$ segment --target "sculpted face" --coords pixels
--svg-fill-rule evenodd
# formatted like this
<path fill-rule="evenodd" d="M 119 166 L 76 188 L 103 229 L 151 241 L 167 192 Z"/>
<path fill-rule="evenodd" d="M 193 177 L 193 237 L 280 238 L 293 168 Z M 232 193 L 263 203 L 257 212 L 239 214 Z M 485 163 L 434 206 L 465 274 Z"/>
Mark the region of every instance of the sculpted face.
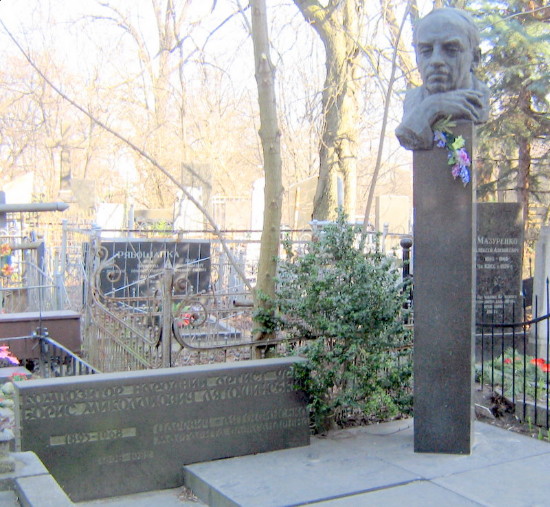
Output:
<path fill-rule="evenodd" d="M 439 93 L 459 89 L 472 87 L 471 72 L 474 61 L 474 52 L 467 35 L 467 31 L 463 24 L 453 17 L 442 14 L 434 14 L 423 19 L 417 28 L 415 49 L 418 66 L 425 87 L 429 94 Z"/>

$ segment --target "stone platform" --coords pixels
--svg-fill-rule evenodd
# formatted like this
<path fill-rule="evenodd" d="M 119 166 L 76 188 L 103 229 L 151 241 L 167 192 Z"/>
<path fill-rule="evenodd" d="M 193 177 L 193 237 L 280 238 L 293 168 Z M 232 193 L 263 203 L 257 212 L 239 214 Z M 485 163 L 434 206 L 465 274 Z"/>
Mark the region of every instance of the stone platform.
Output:
<path fill-rule="evenodd" d="M 480 422 L 475 422 L 473 452 L 469 455 L 426 454 L 413 452 L 413 420 L 405 420 L 383 424 L 331 432 L 325 437 L 313 437 L 310 446 L 185 466 L 185 482 L 203 502 L 212 507 L 273 507 L 311 505 L 347 507 L 368 506 L 470 506 L 507 505 L 505 506 L 550 505 L 550 483 L 547 479 L 550 466 L 550 444 Z"/>

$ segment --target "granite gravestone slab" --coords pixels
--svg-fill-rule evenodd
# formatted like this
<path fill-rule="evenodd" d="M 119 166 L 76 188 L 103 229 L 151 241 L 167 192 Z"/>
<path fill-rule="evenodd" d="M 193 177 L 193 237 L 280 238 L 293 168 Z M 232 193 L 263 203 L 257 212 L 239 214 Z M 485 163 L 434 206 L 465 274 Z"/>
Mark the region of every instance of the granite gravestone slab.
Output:
<path fill-rule="evenodd" d="M 183 482 L 182 468 L 184 464 L 300 446 L 309 445 L 309 423 L 303 394 L 295 390 L 291 368 L 298 358 L 284 358 L 216 365 L 207 365 L 136 372 L 112 373 L 78 377 L 16 382 L 16 418 L 19 450 L 35 452 L 73 501 L 79 501 L 181 486 Z"/>
<path fill-rule="evenodd" d="M 477 283 L 476 296 L 477 303 L 476 318 L 478 322 L 494 322 L 499 323 L 520 320 L 521 312 L 520 296 L 522 279 L 523 224 L 521 207 L 520 203 L 477 203 L 477 243 L 476 266 Z"/>
<path fill-rule="evenodd" d="M 416 150 L 413 155 L 414 244 L 414 447 L 416 452 L 470 454 L 473 440 L 473 401 L 472 403 L 475 287 L 475 198 L 475 181 L 465 185 L 451 176 L 447 158 L 447 150 L 437 147 L 431 150 Z M 472 153 L 473 125 L 462 122 L 453 129 L 454 135 L 465 137 L 467 153 Z"/>
<path fill-rule="evenodd" d="M 169 240 L 139 240 L 126 238 L 121 240 L 102 241 L 99 253 L 103 260 L 112 259 L 112 264 L 101 271 L 99 277 L 101 291 L 106 295 L 117 298 L 122 298 L 151 295 L 160 289 L 163 269 L 169 262 L 174 271 L 174 286 L 175 294 L 196 294 L 209 290 L 211 269 L 210 243 L 206 241 L 192 240 L 183 241 Z"/>

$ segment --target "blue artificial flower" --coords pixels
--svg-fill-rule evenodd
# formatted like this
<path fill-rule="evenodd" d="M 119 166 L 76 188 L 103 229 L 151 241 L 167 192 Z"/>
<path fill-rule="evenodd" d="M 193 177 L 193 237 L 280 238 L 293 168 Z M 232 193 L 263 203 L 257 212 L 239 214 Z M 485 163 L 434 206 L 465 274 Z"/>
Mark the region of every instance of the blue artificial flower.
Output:
<path fill-rule="evenodd" d="M 464 146 L 465 142 L 462 136 L 455 137 L 450 131 L 442 131 L 436 130 L 434 133 L 434 141 L 437 147 L 447 149 L 447 154 L 448 164 L 451 165 L 451 173 L 454 179 L 460 178 L 465 187 L 470 181 L 470 173 L 468 168 L 471 164 L 469 156 Z"/>
<path fill-rule="evenodd" d="M 460 177 L 464 185 L 466 185 L 469 183 L 470 179 L 470 174 L 466 166 L 461 166 L 460 175 Z"/>
<path fill-rule="evenodd" d="M 442 148 L 446 146 L 447 141 L 446 137 L 444 133 L 440 131 L 435 131 L 434 134 L 434 141 L 438 147 Z"/>

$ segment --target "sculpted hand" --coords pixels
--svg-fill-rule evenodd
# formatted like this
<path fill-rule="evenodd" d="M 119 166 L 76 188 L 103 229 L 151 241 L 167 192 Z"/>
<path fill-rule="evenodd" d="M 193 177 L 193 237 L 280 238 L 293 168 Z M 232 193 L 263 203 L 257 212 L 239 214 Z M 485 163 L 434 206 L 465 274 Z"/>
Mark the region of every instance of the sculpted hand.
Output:
<path fill-rule="evenodd" d="M 459 89 L 427 95 L 423 94 L 420 88 L 409 90 L 405 99 L 403 120 L 396 130 L 396 134 L 402 146 L 410 150 L 423 149 L 431 149 L 433 145 L 433 134 L 432 127 L 436 121 L 450 116 L 454 120 L 464 120 L 471 121 L 477 124 L 486 122 L 488 118 L 488 90 L 468 88 Z"/>
<path fill-rule="evenodd" d="M 483 100 L 483 93 L 472 89 L 459 89 L 455 90 L 431 95 L 425 98 L 420 107 L 418 107 L 416 113 L 420 115 L 427 123 L 431 125 L 438 120 L 450 116 L 455 119 L 469 120 L 478 123 L 485 121 L 485 110 Z"/>

